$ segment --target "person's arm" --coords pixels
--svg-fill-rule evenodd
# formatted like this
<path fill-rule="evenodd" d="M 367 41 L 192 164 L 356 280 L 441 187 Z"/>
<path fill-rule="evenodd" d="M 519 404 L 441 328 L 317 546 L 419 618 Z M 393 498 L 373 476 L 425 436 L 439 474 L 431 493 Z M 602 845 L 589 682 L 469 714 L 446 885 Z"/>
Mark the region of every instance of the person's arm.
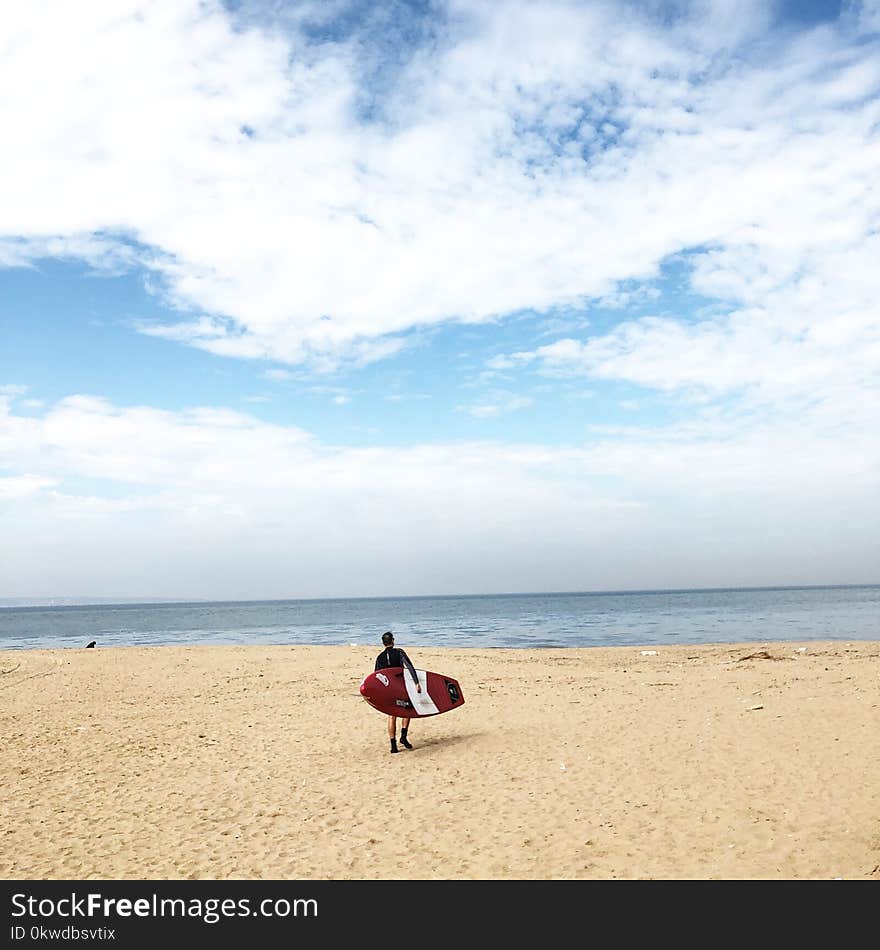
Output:
<path fill-rule="evenodd" d="M 409 671 L 416 685 L 418 693 L 421 693 L 421 687 L 417 673 L 407 654 L 401 649 L 399 651 L 401 659 L 403 663 Z"/>

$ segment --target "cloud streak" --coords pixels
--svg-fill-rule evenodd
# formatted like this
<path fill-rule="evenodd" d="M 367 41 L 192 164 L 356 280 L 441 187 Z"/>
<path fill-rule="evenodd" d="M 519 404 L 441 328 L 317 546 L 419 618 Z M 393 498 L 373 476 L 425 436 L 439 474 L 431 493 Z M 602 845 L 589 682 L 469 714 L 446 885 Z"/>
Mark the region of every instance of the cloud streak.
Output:
<path fill-rule="evenodd" d="M 299 428 L 267 424 L 245 414 L 202 407 L 173 413 L 145 407 L 118 407 L 95 397 L 68 397 L 37 416 L 16 411 L 15 396 L 6 397 L 0 417 L 0 458 L 23 475 L 0 479 L 0 502 L 6 527 L 0 547 L 7 587 L 34 595 L 73 596 L 92 589 L 114 595 L 264 597 L 374 594 L 618 587 L 621 575 L 633 586 L 710 586 L 732 583 L 870 581 L 876 564 L 880 449 L 862 433 L 821 435 L 806 427 L 747 426 L 717 418 L 654 431 L 649 439 L 640 428 L 599 434 L 577 447 L 478 442 L 356 449 L 323 444 Z M 829 553 L 836 557 L 836 577 L 826 574 Z"/>

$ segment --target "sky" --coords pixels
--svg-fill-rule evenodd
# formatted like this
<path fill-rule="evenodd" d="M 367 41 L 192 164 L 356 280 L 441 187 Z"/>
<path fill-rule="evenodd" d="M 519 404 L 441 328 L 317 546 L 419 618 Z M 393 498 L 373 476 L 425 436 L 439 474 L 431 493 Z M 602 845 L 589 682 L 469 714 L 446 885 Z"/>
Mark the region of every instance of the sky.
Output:
<path fill-rule="evenodd" d="M 834 2 L 506 0 L 235 0 L 39 0 L 0 11 L 0 598 L 255 599 L 879 583 L 880 569 L 880 0 Z"/>

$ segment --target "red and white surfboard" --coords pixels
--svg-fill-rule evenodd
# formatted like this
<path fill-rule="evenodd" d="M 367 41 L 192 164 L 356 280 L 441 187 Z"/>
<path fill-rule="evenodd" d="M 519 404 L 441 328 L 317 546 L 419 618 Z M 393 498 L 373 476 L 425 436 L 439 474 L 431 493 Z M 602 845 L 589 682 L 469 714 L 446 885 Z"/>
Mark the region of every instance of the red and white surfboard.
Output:
<path fill-rule="evenodd" d="M 360 694 L 374 708 L 383 714 L 408 718 L 417 718 L 437 715 L 459 707 L 464 703 L 463 693 L 457 679 L 430 671 L 416 670 L 422 691 L 418 692 L 410 673 L 401 667 L 392 667 L 373 672 L 366 676 L 360 686 Z"/>

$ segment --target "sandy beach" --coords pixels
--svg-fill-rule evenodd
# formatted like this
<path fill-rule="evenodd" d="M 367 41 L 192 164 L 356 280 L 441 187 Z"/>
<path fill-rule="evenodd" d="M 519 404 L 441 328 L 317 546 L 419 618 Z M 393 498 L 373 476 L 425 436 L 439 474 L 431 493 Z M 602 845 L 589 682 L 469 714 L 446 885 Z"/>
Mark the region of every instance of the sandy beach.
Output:
<path fill-rule="evenodd" d="M 6 879 L 337 880 L 806 879 L 880 880 L 880 642 L 777 642 L 676 647 L 552 649 L 424 649 L 402 642 L 417 666 L 457 677 L 464 691 L 464 707 L 411 724 L 412 751 L 389 755 L 385 718 L 361 699 L 358 688 L 381 646 L 168 647 L 0 651 L 0 713 L 2 744 L 0 875 Z"/>

